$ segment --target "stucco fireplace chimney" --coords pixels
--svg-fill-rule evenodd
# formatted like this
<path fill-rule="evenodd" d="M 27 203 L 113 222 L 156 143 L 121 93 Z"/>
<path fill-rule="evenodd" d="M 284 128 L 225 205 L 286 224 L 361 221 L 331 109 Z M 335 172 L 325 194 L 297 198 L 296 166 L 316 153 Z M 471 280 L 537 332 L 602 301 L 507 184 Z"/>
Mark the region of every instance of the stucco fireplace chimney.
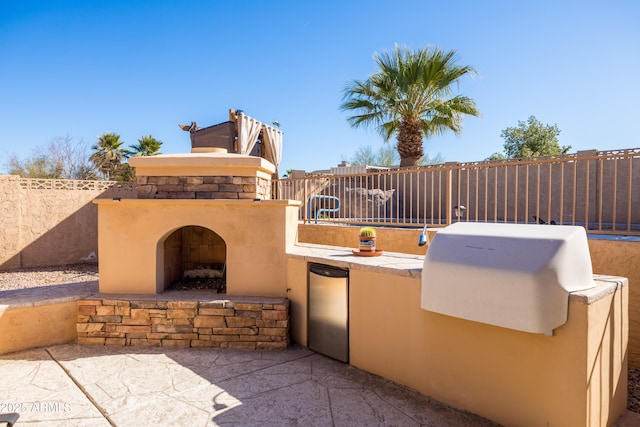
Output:
<path fill-rule="evenodd" d="M 104 293 L 160 293 L 168 286 L 168 282 L 183 273 L 175 262 L 177 256 L 185 259 L 182 269 L 197 262 L 223 264 L 226 276 L 226 289 L 228 294 L 262 296 L 286 296 L 286 250 L 295 243 L 299 202 L 286 200 L 271 200 L 271 179 L 276 167 L 264 158 L 227 152 L 221 148 L 197 147 L 190 153 L 130 158 L 130 165 L 136 169 L 138 187 L 137 199 L 97 199 L 93 202 L 98 205 L 100 291 Z M 176 250 L 177 230 L 183 235 L 200 235 L 197 243 L 182 244 L 180 250 Z M 198 254 L 185 258 L 184 252 L 199 252 Z"/>

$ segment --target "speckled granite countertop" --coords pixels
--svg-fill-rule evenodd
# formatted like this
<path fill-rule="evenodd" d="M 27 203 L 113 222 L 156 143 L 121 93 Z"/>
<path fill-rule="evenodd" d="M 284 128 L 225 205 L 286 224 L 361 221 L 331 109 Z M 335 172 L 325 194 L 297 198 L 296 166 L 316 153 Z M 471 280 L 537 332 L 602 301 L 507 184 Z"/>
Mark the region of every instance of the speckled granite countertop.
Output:
<path fill-rule="evenodd" d="M 310 244 L 298 244 L 288 252 L 288 256 L 294 258 L 303 259 L 309 262 L 313 262 L 322 263 L 341 268 L 356 269 L 371 271 L 402 276 L 419 278 L 421 274 L 424 258 L 424 256 L 392 252 L 385 252 L 381 255 L 372 257 L 358 256 L 353 254 L 354 249 L 350 248 Z"/>
<path fill-rule="evenodd" d="M 619 288 L 628 286 L 628 279 L 623 277 L 602 275 L 594 274 L 595 287 L 581 291 L 577 291 L 569 294 L 569 302 L 577 302 L 586 304 L 590 304 L 612 293 Z"/>

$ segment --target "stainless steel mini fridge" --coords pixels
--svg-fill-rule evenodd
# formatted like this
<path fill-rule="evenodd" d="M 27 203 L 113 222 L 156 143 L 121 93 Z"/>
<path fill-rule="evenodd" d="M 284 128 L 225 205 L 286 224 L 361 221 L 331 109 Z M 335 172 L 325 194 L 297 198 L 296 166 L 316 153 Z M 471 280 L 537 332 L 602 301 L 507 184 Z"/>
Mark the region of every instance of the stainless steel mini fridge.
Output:
<path fill-rule="evenodd" d="M 309 264 L 308 319 L 308 336 L 309 348 L 317 352 L 343 362 L 348 362 L 349 358 L 348 315 L 349 274 L 348 270 L 320 264 Z"/>

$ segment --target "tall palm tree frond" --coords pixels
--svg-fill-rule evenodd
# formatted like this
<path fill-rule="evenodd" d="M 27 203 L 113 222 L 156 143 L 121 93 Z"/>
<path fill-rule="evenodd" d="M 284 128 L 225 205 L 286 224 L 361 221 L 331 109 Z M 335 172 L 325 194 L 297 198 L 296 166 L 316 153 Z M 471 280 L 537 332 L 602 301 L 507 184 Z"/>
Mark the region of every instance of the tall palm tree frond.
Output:
<path fill-rule="evenodd" d="M 131 150 L 125 150 L 128 157 L 133 156 L 152 156 L 156 155 L 161 154 L 160 149 L 163 143 L 163 142 L 156 139 L 150 135 L 146 135 L 141 137 L 138 141 L 138 144 L 130 145 Z"/>
<path fill-rule="evenodd" d="M 125 156 L 124 150 L 122 148 L 123 141 L 120 140 L 120 136 L 114 133 L 103 133 L 98 138 L 98 142 L 90 148 L 95 151 L 90 157 L 90 159 L 98 169 L 102 171 L 107 177 L 107 179 L 112 179 L 115 173 L 120 166 Z"/>
<path fill-rule="evenodd" d="M 374 127 L 387 142 L 395 133 L 398 139 L 398 151 L 401 156 L 401 165 L 415 165 L 423 153 L 421 141 L 425 138 L 443 134 L 447 131 L 461 132 L 463 115 L 479 116 L 479 112 L 473 100 L 467 97 L 454 95 L 454 84 L 458 86 L 460 79 L 465 76 L 476 76 L 476 70 L 470 66 L 457 66 L 457 51 L 446 51 L 429 47 L 417 50 L 396 46 L 394 50 L 377 53 L 373 57 L 379 71 L 370 76 L 367 80 L 350 82 L 344 89 L 341 110 L 355 113 L 346 119 L 354 127 Z"/>

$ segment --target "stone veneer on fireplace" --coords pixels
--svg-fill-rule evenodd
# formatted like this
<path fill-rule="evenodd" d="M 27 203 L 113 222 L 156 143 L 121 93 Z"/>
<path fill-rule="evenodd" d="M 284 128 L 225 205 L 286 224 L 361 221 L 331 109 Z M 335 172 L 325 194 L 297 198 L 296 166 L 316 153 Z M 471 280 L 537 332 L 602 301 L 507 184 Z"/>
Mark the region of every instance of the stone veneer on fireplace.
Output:
<path fill-rule="evenodd" d="M 139 199 L 266 199 L 270 199 L 270 180 L 260 177 L 224 176 L 168 176 L 152 177 L 142 176 L 137 178 L 137 195 Z"/>
<path fill-rule="evenodd" d="M 78 300 L 77 342 L 83 344 L 133 346 L 208 347 L 265 350 L 285 350 L 289 342 L 289 300 L 285 298 L 263 298 L 236 297 L 202 301 L 161 299 L 124 300 L 94 296 Z"/>

